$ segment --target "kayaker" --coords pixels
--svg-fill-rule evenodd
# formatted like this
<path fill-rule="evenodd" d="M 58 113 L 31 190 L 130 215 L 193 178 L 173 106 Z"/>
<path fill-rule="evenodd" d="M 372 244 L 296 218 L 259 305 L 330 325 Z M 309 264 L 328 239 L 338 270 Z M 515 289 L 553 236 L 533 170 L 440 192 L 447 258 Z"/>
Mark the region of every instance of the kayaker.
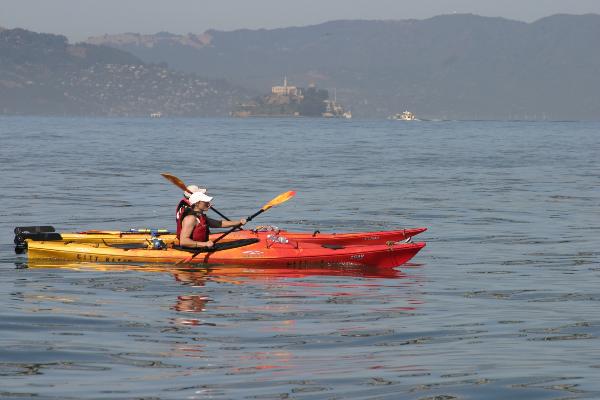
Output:
<path fill-rule="evenodd" d="M 207 195 L 201 191 L 197 191 L 192 193 L 188 201 L 190 206 L 179 215 L 177 221 L 177 236 L 180 246 L 193 248 L 212 247 L 214 243 L 209 238 L 210 228 L 227 228 L 244 225 L 247 219 L 241 219 L 236 221 L 218 220 L 209 218 L 204 214 L 211 206 L 212 197 Z"/>

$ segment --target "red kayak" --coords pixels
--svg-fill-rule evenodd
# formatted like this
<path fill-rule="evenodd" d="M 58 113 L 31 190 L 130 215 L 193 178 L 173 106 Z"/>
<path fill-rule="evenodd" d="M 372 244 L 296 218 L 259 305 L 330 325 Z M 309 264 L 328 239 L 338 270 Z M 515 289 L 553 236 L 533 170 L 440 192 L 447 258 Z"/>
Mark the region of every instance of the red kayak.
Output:
<path fill-rule="evenodd" d="M 291 240 L 306 243 L 347 245 L 378 245 L 406 240 L 427 230 L 427 228 L 413 228 L 385 231 L 342 233 L 322 233 L 317 230 L 313 232 L 297 232 L 282 230 L 275 227 L 266 226 L 248 230 L 242 230 L 233 232 L 226 237 L 224 241 L 230 241 L 246 239 L 265 239 L 269 236 L 276 235 L 282 235 Z M 133 229 L 126 231 L 100 230 L 91 230 L 79 232 L 56 232 L 52 226 L 15 227 L 15 243 L 20 250 L 25 251 L 25 239 L 31 239 L 37 241 L 63 241 L 87 243 L 119 243 L 138 242 L 148 240 L 154 237 L 158 237 L 167 244 L 173 243 L 176 239 L 174 234 L 164 229 Z M 212 234 L 210 239 L 215 240 L 221 233 Z"/>

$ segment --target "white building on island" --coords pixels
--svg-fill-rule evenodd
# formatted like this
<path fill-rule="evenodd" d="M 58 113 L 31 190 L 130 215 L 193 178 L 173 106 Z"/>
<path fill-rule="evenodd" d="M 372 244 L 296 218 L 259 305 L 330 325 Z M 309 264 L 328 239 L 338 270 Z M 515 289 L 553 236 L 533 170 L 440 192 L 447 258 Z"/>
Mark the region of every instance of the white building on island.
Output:
<path fill-rule="evenodd" d="M 273 86 L 272 89 L 272 94 L 286 96 L 297 96 L 299 95 L 299 91 L 297 87 L 295 86 L 288 86 L 287 79 L 287 77 L 284 77 L 284 85 L 282 86 Z"/>

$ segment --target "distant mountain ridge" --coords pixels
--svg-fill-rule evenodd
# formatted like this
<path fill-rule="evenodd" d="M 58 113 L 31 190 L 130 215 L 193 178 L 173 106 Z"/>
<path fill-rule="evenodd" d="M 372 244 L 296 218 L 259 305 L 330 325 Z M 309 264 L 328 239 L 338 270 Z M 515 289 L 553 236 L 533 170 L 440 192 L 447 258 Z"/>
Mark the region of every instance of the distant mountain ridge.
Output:
<path fill-rule="evenodd" d="M 116 35 L 107 35 L 89 38 L 86 43 L 98 45 L 115 44 L 121 46 L 139 46 L 151 48 L 164 43 L 168 44 L 172 44 L 176 43 L 183 46 L 188 46 L 194 48 L 201 48 L 210 45 L 211 37 L 209 34 L 196 35 L 192 34 L 184 35 L 177 35 L 166 32 L 160 32 L 153 35 L 144 35 L 136 33 L 128 33 Z"/>
<path fill-rule="evenodd" d="M 90 43 L 107 45 L 130 52 L 146 62 L 165 62 L 176 69 L 228 80 L 251 89 L 266 92 L 286 75 L 291 83 L 302 86 L 315 83 L 320 87 L 336 90 L 338 100 L 351 108 L 354 116 L 383 117 L 407 109 L 416 113 L 418 117 L 449 119 L 600 119 L 600 113 L 600 57 L 596 42 L 600 36 L 600 15 L 556 15 L 530 23 L 465 14 L 439 16 L 424 20 L 378 21 L 333 21 L 318 25 L 267 30 L 207 31 L 200 35 L 177 35 L 162 33 L 155 35 L 108 35 L 89 39 Z"/>
<path fill-rule="evenodd" d="M 0 114 L 85 115 L 112 116 L 148 116 L 154 112 L 167 116 L 203 116 L 228 115 L 237 98 L 248 98 L 248 91 L 222 81 L 205 79 L 195 75 L 170 70 L 164 65 L 148 64 L 122 50 L 85 43 L 69 44 L 65 36 L 31 32 L 23 29 L 0 30 Z"/>
<path fill-rule="evenodd" d="M 0 52 L 2 56 L 0 60 L 4 66 L 13 65 L 43 65 L 50 69 L 72 68 L 84 66 L 89 66 L 101 61 L 118 64 L 144 64 L 140 59 L 124 51 L 105 46 L 97 46 L 86 43 L 81 43 L 74 45 L 69 44 L 65 36 L 59 35 L 37 33 L 23 29 L 1 30 Z"/>

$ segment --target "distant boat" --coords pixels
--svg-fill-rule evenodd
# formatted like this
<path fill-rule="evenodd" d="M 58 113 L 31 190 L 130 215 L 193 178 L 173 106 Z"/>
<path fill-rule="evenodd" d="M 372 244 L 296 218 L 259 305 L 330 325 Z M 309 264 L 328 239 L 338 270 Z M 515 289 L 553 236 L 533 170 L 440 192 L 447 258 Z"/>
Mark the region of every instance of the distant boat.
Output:
<path fill-rule="evenodd" d="M 352 114 L 350 110 L 345 110 L 337 101 L 337 96 L 334 88 L 334 100 L 324 100 L 325 106 L 325 112 L 322 113 L 322 117 L 327 118 L 341 118 L 350 119 L 352 118 Z"/>
<path fill-rule="evenodd" d="M 160 118 L 162 117 L 162 113 L 160 112 L 154 112 L 156 113 L 151 113 L 150 116 L 152 118 Z"/>
<path fill-rule="evenodd" d="M 387 119 L 395 120 L 410 121 L 418 120 L 417 119 L 413 113 L 408 111 L 404 111 L 403 113 L 398 113 L 391 116 Z"/>

